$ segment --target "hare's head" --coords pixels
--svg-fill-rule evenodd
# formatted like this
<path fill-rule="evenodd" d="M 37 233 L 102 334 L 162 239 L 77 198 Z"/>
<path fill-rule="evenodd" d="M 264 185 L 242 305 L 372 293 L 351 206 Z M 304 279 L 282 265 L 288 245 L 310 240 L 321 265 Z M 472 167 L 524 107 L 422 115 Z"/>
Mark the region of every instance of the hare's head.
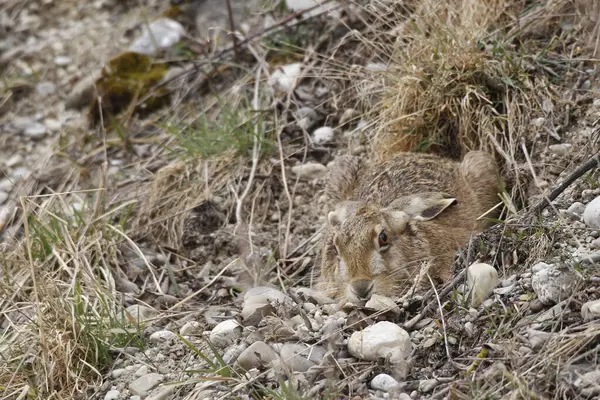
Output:
<path fill-rule="evenodd" d="M 375 293 L 389 296 L 396 292 L 399 283 L 413 277 L 414 271 L 418 270 L 420 261 L 429 257 L 429 245 L 419 228 L 419 223 L 433 220 L 455 203 L 456 199 L 443 193 L 433 192 L 400 197 L 385 208 L 366 205 L 356 202 L 347 202 L 339 204 L 335 211 L 328 213 L 328 221 L 334 233 L 332 242 L 328 246 L 334 246 L 337 258 L 334 268 L 338 283 L 339 294 L 354 304 L 363 304 Z"/>

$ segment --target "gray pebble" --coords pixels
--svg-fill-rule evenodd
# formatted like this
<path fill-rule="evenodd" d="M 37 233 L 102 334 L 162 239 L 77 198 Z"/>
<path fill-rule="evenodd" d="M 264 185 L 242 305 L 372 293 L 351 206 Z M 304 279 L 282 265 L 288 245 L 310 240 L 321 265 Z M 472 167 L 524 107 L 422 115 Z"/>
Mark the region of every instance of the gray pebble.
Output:
<path fill-rule="evenodd" d="M 47 130 L 46 126 L 40 123 L 34 123 L 28 127 L 24 130 L 24 134 L 29 137 L 35 140 L 35 139 L 39 139 L 45 136 L 47 131 Z"/>
<path fill-rule="evenodd" d="M 4 204 L 9 197 L 9 194 L 5 192 L 1 191 L 0 192 L 0 205 Z"/>
<path fill-rule="evenodd" d="M 395 390 L 399 385 L 398 381 L 391 376 L 383 373 L 378 375 L 373 378 L 370 384 L 372 389 L 387 392 Z"/>
<path fill-rule="evenodd" d="M 238 365 L 247 371 L 254 368 L 260 368 L 268 366 L 279 360 L 278 354 L 267 344 L 261 341 L 257 341 L 251 345 L 238 356 L 237 363 Z"/>
<path fill-rule="evenodd" d="M 120 394 L 121 393 L 117 390 L 110 390 L 105 394 L 104 399 L 105 400 L 116 400 L 119 398 Z"/>
<path fill-rule="evenodd" d="M 129 388 L 132 394 L 142 396 L 146 396 L 150 390 L 157 386 L 163 379 L 163 375 L 156 373 L 150 373 L 137 379 L 129 384 Z"/>
<path fill-rule="evenodd" d="M 56 86 L 57 85 L 52 82 L 40 82 L 40 83 L 36 85 L 36 91 L 38 95 L 45 97 L 55 93 L 56 91 Z"/>

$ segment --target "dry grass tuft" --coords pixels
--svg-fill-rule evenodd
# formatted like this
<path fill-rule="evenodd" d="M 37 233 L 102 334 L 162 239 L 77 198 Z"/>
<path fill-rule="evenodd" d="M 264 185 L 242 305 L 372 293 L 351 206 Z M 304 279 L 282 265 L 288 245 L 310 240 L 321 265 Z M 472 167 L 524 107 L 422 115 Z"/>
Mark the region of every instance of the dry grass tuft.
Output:
<path fill-rule="evenodd" d="M 117 246 L 122 237 L 114 232 L 122 229 L 124 221 L 119 219 L 119 208 L 102 213 L 94 212 L 93 206 L 78 210 L 73 208 L 72 202 L 78 193 L 71 193 L 26 197 L 22 201 L 24 235 L 2 259 L 0 315 L 3 331 L 0 342 L 0 356 L 3 360 L 0 369 L 0 386 L 6 390 L 1 398 L 13 398 L 21 395 L 30 398 L 61 399 L 85 395 L 87 389 L 102 381 L 104 369 L 111 365 L 115 350 L 137 339 L 137 330 L 124 323 L 119 315 L 115 281 L 119 275 L 120 255 Z M 96 196 L 103 196 L 99 190 Z"/>
<path fill-rule="evenodd" d="M 581 4 L 578 8 L 569 1 L 539 1 L 532 5 L 523 1 L 507 2 L 503 0 L 446 0 L 419 2 L 411 11 L 405 6 L 398 10 L 389 10 L 377 17 L 383 28 L 375 59 L 383 60 L 387 67 L 383 72 L 368 73 L 364 78 L 371 82 L 383 79 L 384 85 L 367 95 L 374 105 L 372 111 L 378 120 L 373 142 L 374 154 L 384 157 L 397 151 L 430 151 L 458 158 L 473 149 L 485 149 L 498 155 L 504 163 L 514 167 L 515 159 L 523 161 L 519 148 L 524 140 L 528 145 L 533 139 L 530 121 L 537 117 L 555 118 L 553 111 L 563 106 L 562 89 L 553 81 L 575 67 L 574 62 L 592 32 L 597 29 Z"/>

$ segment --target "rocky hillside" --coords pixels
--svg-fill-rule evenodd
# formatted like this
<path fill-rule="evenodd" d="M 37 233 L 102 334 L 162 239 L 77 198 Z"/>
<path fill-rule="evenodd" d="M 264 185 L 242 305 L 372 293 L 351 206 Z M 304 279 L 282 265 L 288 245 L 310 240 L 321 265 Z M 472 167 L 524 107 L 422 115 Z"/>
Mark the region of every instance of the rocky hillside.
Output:
<path fill-rule="evenodd" d="M 600 122 L 600 5 L 588 0 L 352 0 L 190 0 L 186 1 L 48 0 L 8 0 L 0 3 L 0 268 L 0 399 L 469 399 L 600 399 L 600 176 L 598 171 Z M 507 189 L 498 205 L 503 212 L 492 228 L 476 236 L 456 254 L 454 279 L 419 296 L 408 293 L 400 298 L 374 296 L 363 308 L 341 304 L 315 289 L 325 216 L 332 206 L 324 187 L 338 155 L 353 154 L 372 161 L 398 151 L 431 152 L 458 160 L 474 148 L 491 152 L 501 167 Z"/>

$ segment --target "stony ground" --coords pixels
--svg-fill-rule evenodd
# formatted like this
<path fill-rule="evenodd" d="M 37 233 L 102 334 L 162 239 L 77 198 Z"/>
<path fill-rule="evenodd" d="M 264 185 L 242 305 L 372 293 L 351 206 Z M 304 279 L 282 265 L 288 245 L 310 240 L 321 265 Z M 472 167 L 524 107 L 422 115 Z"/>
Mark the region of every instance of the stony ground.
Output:
<path fill-rule="evenodd" d="M 477 237 L 456 258 L 456 280 L 423 295 L 396 299 L 374 296 L 364 308 L 345 307 L 313 289 L 324 211 L 330 205 L 324 193 L 326 174 L 338 154 L 368 155 L 373 118 L 346 98 L 354 96 L 341 81 L 352 77 L 349 66 L 375 73 L 387 67 L 364 53 L 365 44 L 349 34 L 354 29 L 370 32 L 362 12 L 370 2 L 359 2 L 318 17 L 321 8 L 291 19 L 291 11 L 305 9 L 310 1 L 287 2 L 293 10 L 258 13 L 270 4 L 232 0 L 234 18 L 247 35 L 308 20 L 288 34 L 288 46 L 273 55 L 254 42 L 236 56 L 227 36 L 206 43 L 214 25 L 229 29 L 228 9 L 222 1 L 196 1 L 180 19 L 192 58 L 169 52 L 161 61 L 170 65 L 167 79 L 176 92 L 169 105 L 148 116 L 132 116 L 115 129 L 89 126 L 90 86 L 103 66 L 143 36 L 143 23 L 170 8 L 165 2 L 73 1 L 9 1 L 0 5 L 0 248 L 3 253 L 0 356 L 7 361 L 0 371 L 3 398 L 183 399 L 276 398 L 383 398 L 394 399 L 463 398 L 600 398 L 599 340 L 600 336 L 600 176 L 596 167 L 567 188 L 540 215 L 530 218 L 520 209 L 502 223 Z M 556 98 L 569 98 L 569 111 L 544 108 L 545 114 L 524 115 L 535 144 L 516 167 L 528 172 L 527 202 L 532 206 L 597 151 L 600 128 L 599 64 L 583 61 L 562 80 Z M 218 146 L 225 132 L 216 125 L 202 125 L 202 113 L 219 117 L 220 124 L 261 133 L 261 143 L 251 135 L 224 136 L 226 141 L 248 140 L 240 156 Z M 173 126 L 195 126 L 200 139 L 186 142 Z M 221 101 L 229 102 L 233 110 L 248 107 L 241 95 L 246 94 L 252 111 L 239 119 Z M 202 60 L 219 60 L 218 73 L 206 72 Z M 270 108 L 282 120 L 261 120 L 255 116 Z"/>

